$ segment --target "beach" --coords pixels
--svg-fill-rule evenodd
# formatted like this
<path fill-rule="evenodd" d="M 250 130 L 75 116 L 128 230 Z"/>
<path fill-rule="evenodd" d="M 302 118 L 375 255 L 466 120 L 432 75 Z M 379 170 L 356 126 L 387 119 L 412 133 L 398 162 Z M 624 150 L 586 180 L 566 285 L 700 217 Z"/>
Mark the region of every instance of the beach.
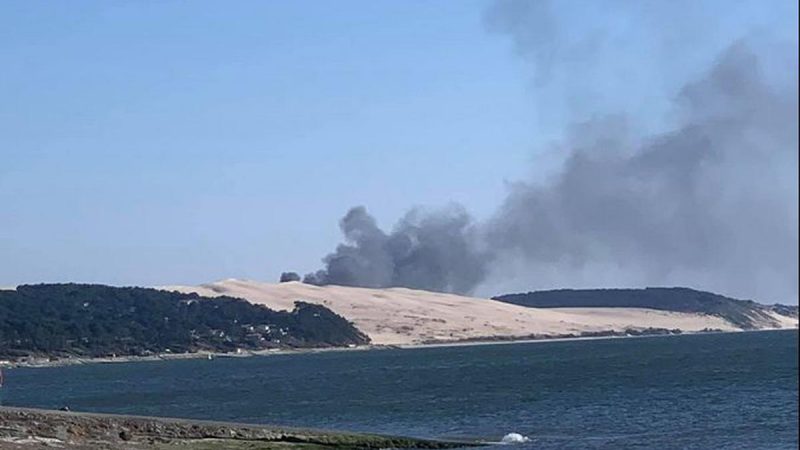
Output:
<path fill-rule="evenodd" d="M 275 427 L 259 425 L 121 415 L 80 413 L 23 408 L 0 407 L 0 448 L 22 450 L 57 447 L 76 450 L 93 449 L 155 449 L 180 448 L 190 450 L 213 449 L 283 449 L 313 449 L 317 450 L 394 448 L 439 449 L 470 446 L 475 443 L 431 440 L 284 427 Z"/>

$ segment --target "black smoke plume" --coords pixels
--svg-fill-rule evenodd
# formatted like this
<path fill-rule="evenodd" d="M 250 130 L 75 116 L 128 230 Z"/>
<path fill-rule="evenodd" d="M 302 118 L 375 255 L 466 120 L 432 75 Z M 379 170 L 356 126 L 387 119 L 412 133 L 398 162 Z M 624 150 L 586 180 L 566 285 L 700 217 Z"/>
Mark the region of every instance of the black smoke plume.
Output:
<path fill-rule="evenodd" d="M 305 276 L 304 282 L 314 284 L 333 284 L 349 286 L 376 287 L 400 286 L 428 290 L 454 292 L 469 292 L 485 277 L 488 259 L 475 247 L 476 231 L 468 214 L 460 207 L 454 206 L 437 212 L 427 212 L 417 209 L 412 210 L 397 224 L 392 232 L 387 233 L 380 229 L 364 207 L 353 207 L 339 223 L 347 243 L 338 246 L 335 252 L 324 258 L 325 269 Z"/>
<path fill-rule="evenodd" d="M 730 44 L 700 79 L 685 84 L 674 100 L 674 125 L 667 131 L 648 135 L 631 128 L 634 121 L 622 114 L 605 114 L 571 125 L 563 142 L 558 145 L 567 155 L 559 172 L 549 179 L 521 181 L 510 185 L 508 196 L 491 219 L 475 224 L 463 208 L 453 207 L 437 212 L 410 211 L 390 232 L 383 232 L 363 207 L 352 208 L 340 222 L 346 241 L 323 260 L 325 268 L 304 278 L 309 283 L 376 287 L 399 286 L 467 294 L 483 283 L 530 288 L 600 286 L 687 285 L 741 297 L 796 302 L 798 290 L 798 109 L 796 40 L 785 56 L 791 83 L 768 83 L 761 68 L 760 54 L 743 41 Z M 541 72 L 558 63 L 559 35 L 547 17 L 547 2 L 500 2 L 490 13 L 491 27 L 512 37 L 521 56 L 532 61 Z"/>

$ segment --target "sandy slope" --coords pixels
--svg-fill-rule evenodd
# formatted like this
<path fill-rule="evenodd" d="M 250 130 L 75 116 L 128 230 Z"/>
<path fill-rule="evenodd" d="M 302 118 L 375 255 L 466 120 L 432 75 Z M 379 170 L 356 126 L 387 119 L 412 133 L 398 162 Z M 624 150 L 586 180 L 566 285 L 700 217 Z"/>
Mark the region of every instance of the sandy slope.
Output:
<path fill-rule="evenodd" d="M 775 313 L 776 312 L 770 312 L 769 315 L 779 324 L 779 328 L 798 328 L 799 323 L 797 318 L 794 318 Z"/>
<path fill-rule="evenodd" d="M 628 328 L 664 328 L 697 331 L 705 329 L 738 330 L 735 326 L 718 317 L 634 308 L 558 308 L 550 309 L 530 308 L 484 299 L 402 288 L 376 289 L 335 286 L 313 286 L 296 282 L 275 284 L 231 279 L 199 286 L 169 286 L 162 289 L 194 292 L 206 296 L 226 295 L 241 298 L 276 309 L 291 309 L 295 300 L 320 303 L 350 320 L 360 329 L 369 335 L 375 344 L 394 345 L 412 344 L 435 340 L 456 340 L 501 337 L 522 337 L 534 334 L 560 335 L 574 333 L 615 330 L 622 331 Z M 797 326 L 795 321 L 786 326 Z"/>

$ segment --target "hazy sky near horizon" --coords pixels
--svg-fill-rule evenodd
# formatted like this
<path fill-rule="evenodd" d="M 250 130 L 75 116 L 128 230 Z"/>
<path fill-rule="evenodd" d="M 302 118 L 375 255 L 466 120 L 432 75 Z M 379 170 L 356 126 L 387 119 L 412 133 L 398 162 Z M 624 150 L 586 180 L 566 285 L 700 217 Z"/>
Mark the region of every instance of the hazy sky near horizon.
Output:
<path fill-rule="evenodd" d="M 789 1 L 730 1 L 680 2 L 688 13 L 671 16 L 657 12 L 667 2 L 611 2 L 624 8 L 652 8 L 657 21 L 637 21 L 613 8 L 598 8 L 587 1 L 554 1 L 556 17 L 582 42 L 609 35 L 610 46 L 598 50 L 606 62 L 589 78 L 591 90 L 570 96 L 570 80 L 538 69 L 516 52 L 509 37 L 494 30 L 487 15 L 493 1 L 209 2 L 108 2 L 104 1 L 38 2 L 10 0 L 0 3 L 0 274 L 0 285 L 63 281 L 136 285 L 195 284 L 229 277 L 276 280 L 281 271 L 311 272 L 341 239 L 337 221 L 353 205 L 366 205 L 381 225 L 388 228 L 413 205 L 436 207 L 457 201 L 479 220 L 489 218 L 507 195 L 509 183 L 519 179 L 546 179 L 565 158 L 552 147 L 574 122 L 609 113 L 627 113 L 647 133 L 669 128 L 676 118 L 670 104 L 685 83 L 702 75 L 728 44 L 739 39 L 786 41 L 797 52 L 797 5 Z M 666 40 L 653 40 L 653 27 L 672 28 Z"/>

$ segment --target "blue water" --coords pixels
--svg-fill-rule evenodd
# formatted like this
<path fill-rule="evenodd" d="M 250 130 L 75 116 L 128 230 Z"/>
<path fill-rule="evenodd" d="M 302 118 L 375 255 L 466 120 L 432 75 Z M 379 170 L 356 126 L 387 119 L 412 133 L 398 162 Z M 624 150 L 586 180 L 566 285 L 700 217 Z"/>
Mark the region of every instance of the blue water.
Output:
<path fill-rule="evenodd" d="M 512 430 L 532 438 L 523 449 L 599 448 L 722 449 L 795 449 L 798 444 L 798 331 L 785 331 L 542 343 L 273 356 L 249 358 L 133 363 L 8 370 L 1 400 L 6 405 L 54 408 L 69 405 L 72 410 L 182 417 L 304 426 L 442 438 L 452 437 L 497 440 Z"/>

